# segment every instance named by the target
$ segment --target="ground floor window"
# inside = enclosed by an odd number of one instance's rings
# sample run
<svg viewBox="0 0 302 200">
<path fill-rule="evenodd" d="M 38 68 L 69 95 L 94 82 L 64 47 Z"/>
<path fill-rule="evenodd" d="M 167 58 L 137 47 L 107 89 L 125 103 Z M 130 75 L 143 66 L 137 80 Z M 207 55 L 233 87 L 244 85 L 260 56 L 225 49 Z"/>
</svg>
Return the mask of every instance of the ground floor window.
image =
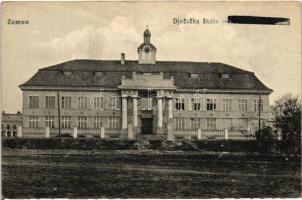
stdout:
<svg viewBox="0 0 302 200">
<path fill-rule="evenodd" d="M 240 128 L 248 128 L 248 119 L 239 119 L 239 124 Z"/>
<path fill-rule="evenodd" d="M 109 117 L 108 124 L 109 122 L 109 128 L 112 129 L 119 129 L 119 118 L 115 117 Z"/>
<path fill-rule="evenodd" d="M 38 116 L 29 116 L 29 128 L 38 128 Z"/>
<path fill-rule="evenodd" d="M 83 129 L 87 128 L 87 117 L 85 116 L 79 116 L 78 119 L 78 128 Z"/>
<path fill-rule="evenodd" d="M 176 118 L 176 129 L 182 129 L 180 130 L 184 129 L 184 118 Z"/>
<path fill-rule="evenodd" d="M 207 121 L 207 129 L 212 130 L 216 129 L 216 119 L 214 118 L 208 118 Z"/>
<path fill-rule="evenodd" d="M 66 129 L 71 128 L 71 117 L 67 116 L 63 116 L 61 119 L 61 127 Z"/>
<path fill-rule="evenodd" d="M 56 126 L 54 125 L 55 117 L 53 116 L 46 116 L 45 119 L 45 127 L 53 128 Z"/>
<path fill-rule="evenodd" d="M 193 129 L 197 129 L 201 128 L 201 119 L 199 118 L 191 118 L 191 128 Z"/>
<path fill-rule="evenodd" d="M 103 117 L 98 116 L 94 117 L 94 119 L 93 124 L 94 128 L 101 128 L 102 126 L 102 118 Z"/>
</svg>

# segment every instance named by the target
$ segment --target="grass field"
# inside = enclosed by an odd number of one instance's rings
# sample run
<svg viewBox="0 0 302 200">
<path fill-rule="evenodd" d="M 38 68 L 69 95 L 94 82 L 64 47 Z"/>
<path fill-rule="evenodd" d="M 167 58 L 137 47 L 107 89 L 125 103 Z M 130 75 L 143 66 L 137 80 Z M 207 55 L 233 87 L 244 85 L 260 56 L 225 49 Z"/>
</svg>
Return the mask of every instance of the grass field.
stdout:
<svg viewBox="0 0 302 200">
<path fill-rule="evenodd" d="M 258 157 L 254 158 L 239 155 L 211 154 L 196 152 L 122 151 L 110 151 L 48 150 L 2 150 L 2 189 L 4 198 L 39 198 L 44 197 L 51 198 L 55 197 L 76 198 L 183 198 L 246 197 L 299 197 L 301 193 L 300 163 L 296 161 L 273 158 L 271 159 Z"/>
</svg>

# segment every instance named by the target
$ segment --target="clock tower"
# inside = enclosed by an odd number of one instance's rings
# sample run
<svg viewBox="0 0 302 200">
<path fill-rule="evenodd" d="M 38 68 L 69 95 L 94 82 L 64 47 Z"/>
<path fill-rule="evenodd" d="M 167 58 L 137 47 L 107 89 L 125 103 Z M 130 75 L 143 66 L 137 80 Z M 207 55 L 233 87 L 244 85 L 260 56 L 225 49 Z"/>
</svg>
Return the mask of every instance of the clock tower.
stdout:
<svg viewBox="0 0 302 200">
<path fill-rule="evenodd" d="M 147 28 L 144 32 L 143 37 L 144 37 L 144 41 L 138 48 L 138 63 L 141 64 L 155 64 L 156 62 L 156 53 L 157 49 L 156 48 L 150 41 L 151 36 L 151 32 L 149 31 L 148 26 Z"/>
</svg>

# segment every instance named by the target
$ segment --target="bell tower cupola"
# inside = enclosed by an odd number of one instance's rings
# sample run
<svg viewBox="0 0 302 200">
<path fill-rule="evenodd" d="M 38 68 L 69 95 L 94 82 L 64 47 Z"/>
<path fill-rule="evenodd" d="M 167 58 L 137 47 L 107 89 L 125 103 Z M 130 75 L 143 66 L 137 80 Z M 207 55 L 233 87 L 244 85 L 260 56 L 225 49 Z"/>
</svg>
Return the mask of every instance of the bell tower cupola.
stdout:
<svg viewBox="0 0 302 200">
<path fill-rule="evenodd" d="M 144 40 L 144 41 L 138 48 L 138 63 L 141 64 L 155 64 L 156 62 L 156 51 L 157 51 L 156 47 L 152 44 L 150 40 L 151 38 L 151 33 L 147 25 L 147 27 L 143 34 Z"/>
</svg>

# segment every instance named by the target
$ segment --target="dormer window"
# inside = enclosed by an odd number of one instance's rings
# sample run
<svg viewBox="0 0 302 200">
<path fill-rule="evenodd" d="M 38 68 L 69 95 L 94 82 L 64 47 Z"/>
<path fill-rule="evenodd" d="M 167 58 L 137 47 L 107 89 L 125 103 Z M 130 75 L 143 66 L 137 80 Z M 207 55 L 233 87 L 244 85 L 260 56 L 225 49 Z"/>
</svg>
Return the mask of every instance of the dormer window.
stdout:
<svg viewBox="0 0 302 200">
<path fill-rule="evenodd" d="M 198 78 L 199 76 L 199 74 L 197 73 L 191 73 L 190 76 L 192 78 Z"/>
<path fill-rule="evenodd" d="M 103 76 L 104 73 L 102 72 L 96 71 L 98 72 L 94 72 L 94 75 L 97 76 Z"/>
<path fill-rule="evenodd" d="M 230 74 L 221 74 L 221 77 L 224 79 L 229 79 L 230 78 Z"/>
<path fill-rule="evenodd" d="M 63 72 L 64 76 L 71 76 L 72 74 L 72 72 L 70 71 L 65 71 Z"/>
</svg>

